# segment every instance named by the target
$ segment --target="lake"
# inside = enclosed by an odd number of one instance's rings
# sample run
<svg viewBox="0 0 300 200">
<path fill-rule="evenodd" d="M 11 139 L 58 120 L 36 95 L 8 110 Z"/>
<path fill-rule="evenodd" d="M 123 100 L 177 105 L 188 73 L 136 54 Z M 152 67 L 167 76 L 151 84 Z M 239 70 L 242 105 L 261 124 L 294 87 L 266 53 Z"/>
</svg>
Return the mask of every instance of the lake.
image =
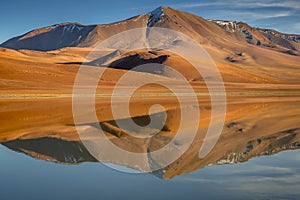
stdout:
<svg viewBox="0 0 300 200">
<path fill-rule="evenodd" d="M 109 101 L 103 96 L 95 100 L 95 114 L 80 107 L 78 117 L 74 116 L 71 98 L 38 97 L 40 98 L 13 98 L 1 99 L 1 118 L 0 151 L 1 199 L 97 199 L 116 198 L 137 199 L 208 199 L 297 199 L 300 195 L 300 153 L 300 100 L 296 97 L 274 97 L 244 98 L 232 97 L 227 103 L 224 124 L 221 115 L 212 121 L 212 107 L 207 101 L 201 101 L 197 107 L 188 101 L 179 106 L 177 101 L 170 97 L 148 98 L 142 100 L 138 97 L 131 102 L 130 117 L 122 116 L 115 117 Z M 222 130 L 211 150 L 203 157 L 198 157 L 203 141 L 214 141 L 206 136 L 209 126 L 216 126 L 222 124 Z M 128 153 L 126 154 L 107 146 L 107 141 Z M 165 107 L 165 113 L 160 107 L 150 110 L 154 102 Z M 165 148 L 167 153 L 157 155 L 153 153 Z M 124 107 L 120 101 L 117 111 Z M 134 122 L 140 126 L 133 127 L 130 122 Z M 102 136 L 97 135 L 100 128 L 103 132 Z M 198 112 L 200 119 L 193 117 Z M 156 120 L 158 124 L 150 124 Z M 87 104 L 83 100 L 82 105 Z M 96 115 L 97 121 L 93 120 Z M 78 119 L 76 124 L 74 118 Z"/>
</svg>

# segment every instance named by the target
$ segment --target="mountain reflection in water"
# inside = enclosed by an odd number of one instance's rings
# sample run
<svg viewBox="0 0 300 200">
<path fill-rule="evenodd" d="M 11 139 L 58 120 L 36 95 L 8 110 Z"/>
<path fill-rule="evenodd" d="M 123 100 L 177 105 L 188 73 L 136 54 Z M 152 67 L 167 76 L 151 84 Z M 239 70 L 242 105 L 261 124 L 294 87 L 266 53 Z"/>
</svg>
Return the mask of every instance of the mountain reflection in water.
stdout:
<svg viewBox="0 0 300 200">
<path fill-rule="evenodd" d="M 257 102 L 245 101 L 228 103 L 227 107 L 226 122 L 218 142 L 211 152 L 201 160 L 198 155 L 210 118 L 210 105 L 200 104 L 201 120 L 198 127 L 191 127 L 189 123 L 184 125 L 183 130 L 195 129 L 199 130 L 193 143 L 187 151 L 176 161 L 160 170 L 152 173 L 163 179 L 170 179 L 179 175 L 192 172 L 211 165 L 233 164 L 247 161 L 254 157 L 272 155 L 282 151 L 300 149 L 300 102 L 296 101 L 285 102 L 279 100 L 267 103 L 267 101 Z M 50 100 L 37 101 L 27 100 L 13 100 L 9 102 L 1 102 L 4 108 L 0 114 L 0 118 L 3 123 L 0 136 L 1 144 L 14 151 L 23 153 L 37 159 L 63 164 L 79 164 L 85 162 L 98 162 L 85 147 L 78 136 L 74 125 L 70 100 Z M 117 146 L 131 152 L 142 153 L 154 151 L 161 148 L 171 142 L 178 129 L 180 118 L 180 112 L 189 112 L 190 106 L 179 109 L 176 104 L 164 103 L 167 110 L 167 119 L 161 131 L 157 134 L 148 138 L 138 138 L 127 134 L 119 128 L 109 112 L 109 105 L 103 104 L 97 106 L 102 112 L 97 112 L 99 121 L 83 124 L 78 127 L 86 130 L 97 127 L 96 123 L 100 125 L 109 139 Z M 147 112 L 133 111 L 133 119 L 137 124 L 144 125 L 149 123 L 149 116 Z M 123 165 L 130 168 L 139 169 L 134 163 L 111 163 Z M 147 108 L 149 104 L 139 104 L 136 108 L 143 107 Z M 93 140 L 93 137 L 87 134 L 85 140 Z M 184 140 L 176 141 L 180 145 Z M 104 162 L 111 162 L 107 157 Z M 154 113 L 151 115 L 158 115 L 161 113 Z M 196 119 L 190 118 L 191 122 Z M 125 121 L 128 119 L 117 119 Z M 150 157 L 147 162 L 151 162 Z"/>
</svg>

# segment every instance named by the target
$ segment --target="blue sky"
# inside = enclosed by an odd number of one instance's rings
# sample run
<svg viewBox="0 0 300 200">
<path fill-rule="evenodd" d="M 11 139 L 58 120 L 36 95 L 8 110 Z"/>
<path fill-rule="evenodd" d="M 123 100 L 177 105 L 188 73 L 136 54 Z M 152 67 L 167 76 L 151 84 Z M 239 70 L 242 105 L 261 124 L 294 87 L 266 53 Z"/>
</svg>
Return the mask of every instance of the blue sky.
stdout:
<svg viewBox="0 0 300 200">
<path fill-rule="evenodd" d="M 269 28 L 273 28 L 283 32 L 292 33 L 300 33 L 300 0 L 266 0 L 262 1 L 254 0 L 188 0 L 185 1 L 179 0 L 129 0 L 131 1 L 119 0 L 101 1 L 97 0 L 71 1 L 53 0 L 49 1 L 39 0 L 28 0 L 26 1 L 10 0 L 0 2 L 1 11 L 0 14 L 0 23 L 1 27 L 0 34 L 0 43 L 10 38 L 24 33 L 36 28 L 42 27 L 58 23 L 67 22 L 79 22 L 83 24 L 97 24 L 108 23 L 128 18 L 139 14 L 146 13 L 161 5 L 169 6 L 181 10 L 190 12 L 209 19 L 218 19 L 244 21 L 253 26 Z"/>
</svg>

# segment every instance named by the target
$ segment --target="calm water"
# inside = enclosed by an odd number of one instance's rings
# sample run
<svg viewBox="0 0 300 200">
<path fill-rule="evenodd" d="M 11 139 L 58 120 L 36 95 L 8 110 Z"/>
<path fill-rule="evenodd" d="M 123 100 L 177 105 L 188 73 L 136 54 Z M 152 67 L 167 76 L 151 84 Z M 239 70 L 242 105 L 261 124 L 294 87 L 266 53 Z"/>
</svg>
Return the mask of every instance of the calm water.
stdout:
<svg viewBox="0 0 300 200">
<path fill-rule="evenodd" d="M 74 126 L 71 106 L 68 100 L 50 100 L 32 101 L 12 100 L 1 102 L 2 111 L 0 117 L 2 124 L 0 137 L 1 141 L 0 152 L 1 199 L 117 199 L 121 198 L 132 199 L 208 199 L 300 199 L 300 193 L 300 131 L 300 103 L 296 101 L 262 101 L 233 102 L 227 105 L 226 119 L 221 136 L 212 151 L 203 160 L 198 157 L 199 148 L 203 140 L 203 134 L 207 129 L 210 109 L 204 104 L 200 108 L 203 123 L 198 126 L 199 131 L 191 147 L 176 161 L 160 170 L 150 173 L 126 173 L 111 168 L 99 162 L 81 141 Z M 98 123 L 106 132 L 109 139 L 115 144 L 129 151 L 139 153 L 158 149 L 171 141 L 177 129 L 179 112 L 177 107 L 170 104 L 167 110 L 168 119 L 163 130 L 151 138 L 141 138 L 120 134 L 115 120 L 111 119 L 105 109 L 107 105 L 101 105 L 102 109 L 98 116 Z M 133 120 L 139 124 L 147 124 L 149 115 L 133 114 Z M 114 167 L 121 166 L 125 169 L 129 168 L 142 169 L 132 161 Z M 95 128 L 95 121 L 78 126 L 84 130 Z M 105 158 L 107 162 L 117 163 L 114 159 Z M 189 125 L 186 125 L 183 130 L 195 129 Z M 186 140 L 177 140 L 176 143 L 182 144 Z M 93 140 L 92 136 L 87 136 L 86 141 Z M 149 156 L 147 162 L 151 162 Z"/>
</svg>

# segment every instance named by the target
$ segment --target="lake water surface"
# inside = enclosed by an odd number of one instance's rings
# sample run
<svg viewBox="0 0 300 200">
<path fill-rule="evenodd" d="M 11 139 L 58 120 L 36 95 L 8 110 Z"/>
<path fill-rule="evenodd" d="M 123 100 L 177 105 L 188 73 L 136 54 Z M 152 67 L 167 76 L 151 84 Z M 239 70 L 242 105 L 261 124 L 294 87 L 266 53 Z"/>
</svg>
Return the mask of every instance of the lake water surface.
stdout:
<svg viewBox="0 0 300 200">
<path fill-rule="evenodd" d="M 185 137 L 172 141 L 179 128 L 181 112 L 192 113 L 195 107 L 188 104 L 180 109 L 176 103 L 168 100 L 159 100 L 166 109 L 167 119 L 160 131 L 150 137 L 138 137 L 145 135 L 145 131 L 141 129 L 123 130 L 118 127 L 118 123 L 127 122 L 127 117 L 117 119 L 113 118 L 109 104 L 101 100 L 96 106 L 98 121 L 89 121 L 74 125 L 71 100 L 67 98 L 45 98 L 43 99 L 8 99 L 0 101 L 1 109 L 0 118 L 1 122 L 0 135 L 0 177 L 1 199 L 117 199 L 121 198 L 130 199 L 222 199 L 298 199 L 300 195 L 300 126 L 300 101 L 296 99 L 272 98 L 235 100 L 228 102 L 225 123 L 217 143 L 209 154 L 203 158 L 199 158 L 199 151 L 210 122 L 211 107 L 204 102 L 200 104 L 200 122 L 195 124 L 192 117 L 180 129 L 188 135 L 190 130 L 197 129 L 197 133 L 188 149 L 176 160 L 168 165 L 150 172 L 144 165 L 151 168 L 154 164 L 150 154 L 170 143 L 180 148 L 186 144 Z M 93 149 L 89 149 L 86 144 L 95 140 L 94 135 L 90 131 L 102 127 L 107 138 L 115 145 L 129 152 L 146 155 L 142 163 L 128 158 L 120 159 L 108 151 L 101 152 L 102 159 L 100 163 L 93 153 Z M 161 117 L 161 111 L 149 112 L 149 102 L 135 102 L 131 115 L 133 121 L 141 126 L 145 126 L 150 123 L 149 117 Z M 83 116 L 90 115 L 83 110 Z M 84 135 L 77 135 L 79 130 Z M 126 130 L 130 132 L 135 134 L 127 134 Z M 149 130 L 156 129 L 150 126 Z"/>
</svg>

